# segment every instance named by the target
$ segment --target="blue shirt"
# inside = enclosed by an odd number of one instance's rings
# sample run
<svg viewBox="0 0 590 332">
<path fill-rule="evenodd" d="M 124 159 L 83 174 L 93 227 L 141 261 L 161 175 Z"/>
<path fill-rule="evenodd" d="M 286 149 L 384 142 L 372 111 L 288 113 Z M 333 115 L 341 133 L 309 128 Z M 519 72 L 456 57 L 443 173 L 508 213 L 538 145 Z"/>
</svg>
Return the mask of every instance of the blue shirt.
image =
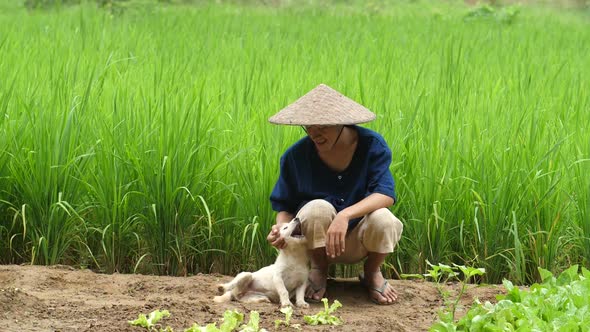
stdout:
<svg viewBox="0 0 590 332">
<path fill-rule="evenodd" d="M 301 139 L 289 148 L 282 156 L 280 160 L 280 174 L 270 197 L 272 209 L 276 211 L 284 211 L 295 214 L 308 202 L 315 199 L 324 199 L 333 205 L 337 212 L 360 201 L 371 194 L 378 193 L 389 196 L 396 201 L 394 180 L 389 169 L 392 158 L 391 150 L 381 135 L 369 129 L 357 126 L 352 126 L 358 133 L 358 143 L 350 164 L 344 171 L 338 172 L 329 168 L 320 158 L 311 139 L 307 136 Z M 361 218 L 349 221 L 349 231 L 359 222 Z"/>
</svg>

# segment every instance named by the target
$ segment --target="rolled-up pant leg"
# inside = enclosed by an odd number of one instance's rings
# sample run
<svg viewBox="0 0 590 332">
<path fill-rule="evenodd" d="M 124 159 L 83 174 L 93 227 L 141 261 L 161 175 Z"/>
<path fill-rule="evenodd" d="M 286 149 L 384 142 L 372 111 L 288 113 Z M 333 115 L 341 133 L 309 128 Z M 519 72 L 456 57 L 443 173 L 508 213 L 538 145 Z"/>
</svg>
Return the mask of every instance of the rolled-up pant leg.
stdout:
<svg viewBox="0 0 590 332">
<path fill-rule="evenodd" d="M 333 259 L 328 258 L 329 263 L 345 263 L 349 264 L 356 263 L 362 260 L 367 256 L 369 252 L 384 253 L 391 253 L 399 241 L 403 230 L 403 225 L 399 219 L 387 208 L 381 208 L 367 215 L 346 235 L 345 252 L 341 255 Z M 327 229 L 336 215 L 336 209 L 327 201 L 318 199 L 309 202 L 298 212 L 297 217 L 302 221 L 302 233 L 308 240 L 308 249 L 312 249 L 325 247 L 325 241 Z"/>
<path fill-rule="evenodd" d="M 317 199 L 309 202 L 301 208 L 296 217 L 300 219 L 302 227 L 302 232 L 308 242 L 308 249 L 314 249 L 322 247 L 325 247 L 325 238 L 328 227 L 336 215 L 336 209 L 328 201 Z"/>
</svg>

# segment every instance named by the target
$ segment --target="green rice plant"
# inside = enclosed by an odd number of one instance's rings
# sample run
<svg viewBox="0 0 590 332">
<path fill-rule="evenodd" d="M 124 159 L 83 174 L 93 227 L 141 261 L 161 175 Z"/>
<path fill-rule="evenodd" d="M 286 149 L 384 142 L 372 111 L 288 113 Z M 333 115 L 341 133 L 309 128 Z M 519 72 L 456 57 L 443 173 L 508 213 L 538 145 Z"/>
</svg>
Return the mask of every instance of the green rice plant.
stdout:
<svg viewBox="0 0 590 332">
<path fill-rule="evenodd" d="M 98 166 L 85 183 L 88 189 L 88 200 L 86 210 L 86 215 L 96 221 L 90 228 L 87 241 L 89 250 L 98 268 L 107 272 L 119 272 L 128 271 L 133 264 L 137 262 L 137 257 L 133 257 L 141 252 L 142 246 L 137 229 L 137 216 L 133 214 L 136 208 L 139 193 L 132 191 L 133 182 L 123 183 L 131 178 L 130 174 L 126 173 L 125 164 L 118 162 L 119 158 L 115 153 L 101 149 L 101 145 L 97 144 L 94 157 L 103 159 L 97 162 Z"/>
<path fill-rule="evenodd" d="M 15 264 L 25 261 L 23 255 L 26 250 L 24 245 L 25 241 L 25 236 L 24 229 L 26 229 L 26 223 L 23 218 L 22 221 L 19 217 L 20 213 L 25 213 L 23 205 L 23 211 L 17 211 L 4 201 L 0 201 L 0 205 L 2 208 L 2 223 L 0 226 L 0 251 L 2 253 L 0 262 L 3 264 Z"/>
<path fill-rule="evenodd" d="M 25 0 L 24 2 L 24 6 L 29 9 L 39 9 L 60 8 L 61 6 L 68 5 L 78 4 L 81 2 L 78 0 Z"/>
<path fill-rule="evenodd" d="M 575 229 L 575 234 L 572 238 L 576 239 L 577 248 L 582 258 L 583 263 L 586 264 L 590 263 L 590 191 L 585 190 L 590 186 L 590 184 L 583 164 L 587 164 L 590 160 L 586 159 L 581 159 L 573 164 L 571 167 L 575 169 L 573 173 L 577 175 L 571 180 L 576 184 L 573 186 L 572 199 L 577 213 L 575 215 L 579 221 L 579 223 Z"/>
<path fill-rule="evenodd" d="M 268 198 L 278 174 L 278 159 L 285 149 L 305 134 L 299 128 L 269 125 L 267 118 L 321 82 L 329 85 L 376 112 L 378 120 L 365 125 L 380 132 L 393 149 L 393 173 L 399 200 L 391 210 L 405 223 L 404 235 L 386 264 L 392 273 L 425 273 L 428 260 L 487 268 L 483 281 L 498 282 L 506 276 L 521 284 L 540 279 L 537 265 L 556 272 L 574 263 L 588 264 L 588 153 L 590 49 L 579 40 L 588 40 L 588 21 L 580 14 L 523 6 L 509 25 L 486 19 L 464 20 L 470 8 L 456 3 L 383 1 L 378 6 L 354 1 L 294 3 L 267 7 L 259 5 L 200 3 L 142 6 L 115 15 L 90 3 L 46 11 L 29 11 L 18 7 L 0 11 L 0 53 L 0 258 L 7 262 L 70 262 L 106 271 L 186 274 L 211 271 L 228 273 L 268 265 L 276 253 L 264 239 L 275 219 Z M 356 273 L 354 269 L 337 269 L 344 277 Z"/>
<path fill-rule="evenodd" d="M 68 261 L 77 242 L 85 231 L 84 221 L 72 205 L 79 189 L 79 184 L 75 179 L 78 167 L 83 167 L 86 161 L 85 156 L 79 153 L 77 145 L 80 133 L 76 126 L 76 115 L 78 104 L 58 122 L 49 120 L 46 114 L 35 114 L 36 108 L 32 107 L 17 121 L 23 123 L 33 123 L 36 129 L 24 134 L 18 131 L 8 133 L 10 143 L 18 153 L 10 153 L 10 159 L 7 167 L 11 175 L 12 191 L 5 190 L 4 192 L 15 196 L 15 201 L 9 201 L 13 211 L 23 214 L 14 215 L 26 225 L 22 230 L 25 245 L 26 257 L 33 263 L 54 264 Z"/>
</svg>

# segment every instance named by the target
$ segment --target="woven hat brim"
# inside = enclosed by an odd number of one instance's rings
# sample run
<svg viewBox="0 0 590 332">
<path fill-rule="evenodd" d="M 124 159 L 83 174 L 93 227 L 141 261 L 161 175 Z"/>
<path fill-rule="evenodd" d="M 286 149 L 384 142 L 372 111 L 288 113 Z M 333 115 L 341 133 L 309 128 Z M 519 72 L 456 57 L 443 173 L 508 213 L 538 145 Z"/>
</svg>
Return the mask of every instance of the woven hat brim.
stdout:
<svg viewBox="0 0 590 332">
<path fill-rule="evenodd" d="M 291 125 L 348 125 L 364 123 L 372 121 L 376 118 L 375 114 L 363 106 L 324 84 L 321 84 L 309 92 L 271 117 L 268 121 L 274 124 Z"/>
</svg>

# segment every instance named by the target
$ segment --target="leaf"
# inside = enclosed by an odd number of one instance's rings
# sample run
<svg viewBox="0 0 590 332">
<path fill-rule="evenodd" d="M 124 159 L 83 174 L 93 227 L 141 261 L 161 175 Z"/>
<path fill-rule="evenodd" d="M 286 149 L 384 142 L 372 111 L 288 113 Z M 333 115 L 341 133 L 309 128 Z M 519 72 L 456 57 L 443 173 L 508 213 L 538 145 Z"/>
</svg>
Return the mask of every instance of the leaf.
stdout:
<svg viewBox="0 0 590 332">
<path fill-rule="evenodd" d="M 570 283 L 575 280 L 579 280 L 578 269 L 578 265 L 576 264 L 570 267 L 562 272 L 557 279 L 557 284 L 560 285 L 565 285 Z"/>
<path fill-rule="evenodd" d="M 334 300 L 333 304 L 330 306 L 329 311 L 330 314 L 334 312 L 339 308 L 343 306 L 342 305 L 338 300 Z M 327 300 L 326 298 L 326 302 L 327 304 Z"/>
<path fill-rule="evenodd" d="M 259 314 L 257 311 L 251 311 L 250 314 L 249 321 L 247 325 L 243 325 L 241 326 L 239 331 L 242 332 L 266 332 L 266 330 L 264 329 L 260 329 L 259 326 L 260 319 Z"/>
<path fill-rule="evenodd" d="M 429 332 L 441 332 L 458 331 L 452 322 L 450 323 L 440 321 L 436 323 L 431 327 L 430 326 Z"/>
<path fill-rule="evenodd" d="M 159 311 L 161 310 L 156 310 L 152 312 L 147 316 L 143 314 L 139 314 L 139 318 L 133 321 L 129 321 L 128 323 L 133 326 L 140 326 L 149 329 L 153 327 L 160 320 L 165 317 L 171 316 L 168 310 Z"/>
<path fill-rule="evenodd" d="M 288 307 L 281 308 L 280 311 L 281 312 L 284 314 L 285 314 L 285 319 L 284 321 L 279 319 L 275 320 L 275 328 L 277 328 L 283 325 L 288 327 L 290 324 L 290 320 L 292 316 L 293 312 L 293 311 L 292 307 L 288 306 Z"/>
<path fill-rule="evenodd" d="M 507 291 L 505 296 L 498 296 L 499 301 L 494 305 L 488 302 L 483 305 L 477 302 L 457 323 L 447 316 L 441 316 L 441 322 L 434 324 L 430 331 L 534 331 L 587 331 L 580 327 L 590 326 L 590 299 L 588 295 L 590 291 L 590 279 L 586 278 L 584 273 L 588 274 L 587 270 L 582 269 L 582 277 L 578 272 L 578 266 L 573 265 L 562 273 L 557 280 L 549 271 L 539 268 L 539 272 L 543 279 L 543 284 L 534 284 L 527 290 L 522 290 L 507 280 L 502 281 Z"/>
<path fill-rule="evenodd" d="M 542 282 L 544 283 L 550 279 L 553 278 L 553 274 L 549 271 L 540 267 L 538 268 L 541 278 Z"/>
<path fill-rule="evenodd" d="M 343 305 L 336 299 L 330 307 L 328 304 L 328 298 L 322 298 L 322 302 L 324 303 L 324 311 L 320 311 L 315 315 L 305 315 L 304 320 L 307 324 L 314 325 L 338 325 L 342 324 L 341 318 L 332 315 L 330 315 Z"/>
<path fill-rule="evenodd" d="M 506 288 L 508 292 L 505 296 L 498 296 L 498 299 L 506 299 L 515 302 L 520 302 L 521 300 L 520 294 L 520 290 L 519 288 L 514 286 L 509 280 L 505 279 L 504 278 L 503 283 L 504 287 Z"/>
<path fill-rule="evenodd" d="M 239 324 L 243 322 L 244 316 L 243 314 L 236 310 L 226 310 L 224 314 L 223 322 L 221 324 L 219 330 L 222 332 L 230 332 L 232 331 L 239 326 Z"/>
<path fill-rule="evenodd" d="M 442 271 L 447 273 L 450 274 L 454 274 L 454 271 L 452 267 L 448 265 L 440 263 L 438 265 Z"/>
<path fill-rule="evenodd" d="M 129 324 L 133 326 L 138 326 L 146 328 L 150 328 L 151 327 L 145 314 L 139 314 L 138 318 L 137 319 L 132 321 L 128 321 Z"/>
<path fill-rule="evenodd" d="M 280 311 L 281 312 L 285 314 L 285 322 L 286 322 L 288 326 L 293 313 L 293 308 L 290 306 L 286 306 L 288 307 L 281 308 Z"/>
<path fill-rule="evenodd" d="M 216 323 L 211 323 L 203 327 L 196 324 L 196 323 L 188 329 L 183 332 L 231 332 L 235 330 L 239 325 L 239 324 L 243 322 L 244 316 L 243 314 L 236 310 L 226 310 L 221 324 L 219 328 L 216 325 Z M 258 331 L 256 330 L 247 330 L 250 331 Z"/>
<path fill-rule="evenodd" d="M 215 323 L 211 323 L 205 326 L 206 327 L 199 326 L 195 323 L 194 325 L 189 328 L 184 331 L 185 332 L 218 332 L 222 331 L 218 328 L 217 328 Z"/>
</svg>

